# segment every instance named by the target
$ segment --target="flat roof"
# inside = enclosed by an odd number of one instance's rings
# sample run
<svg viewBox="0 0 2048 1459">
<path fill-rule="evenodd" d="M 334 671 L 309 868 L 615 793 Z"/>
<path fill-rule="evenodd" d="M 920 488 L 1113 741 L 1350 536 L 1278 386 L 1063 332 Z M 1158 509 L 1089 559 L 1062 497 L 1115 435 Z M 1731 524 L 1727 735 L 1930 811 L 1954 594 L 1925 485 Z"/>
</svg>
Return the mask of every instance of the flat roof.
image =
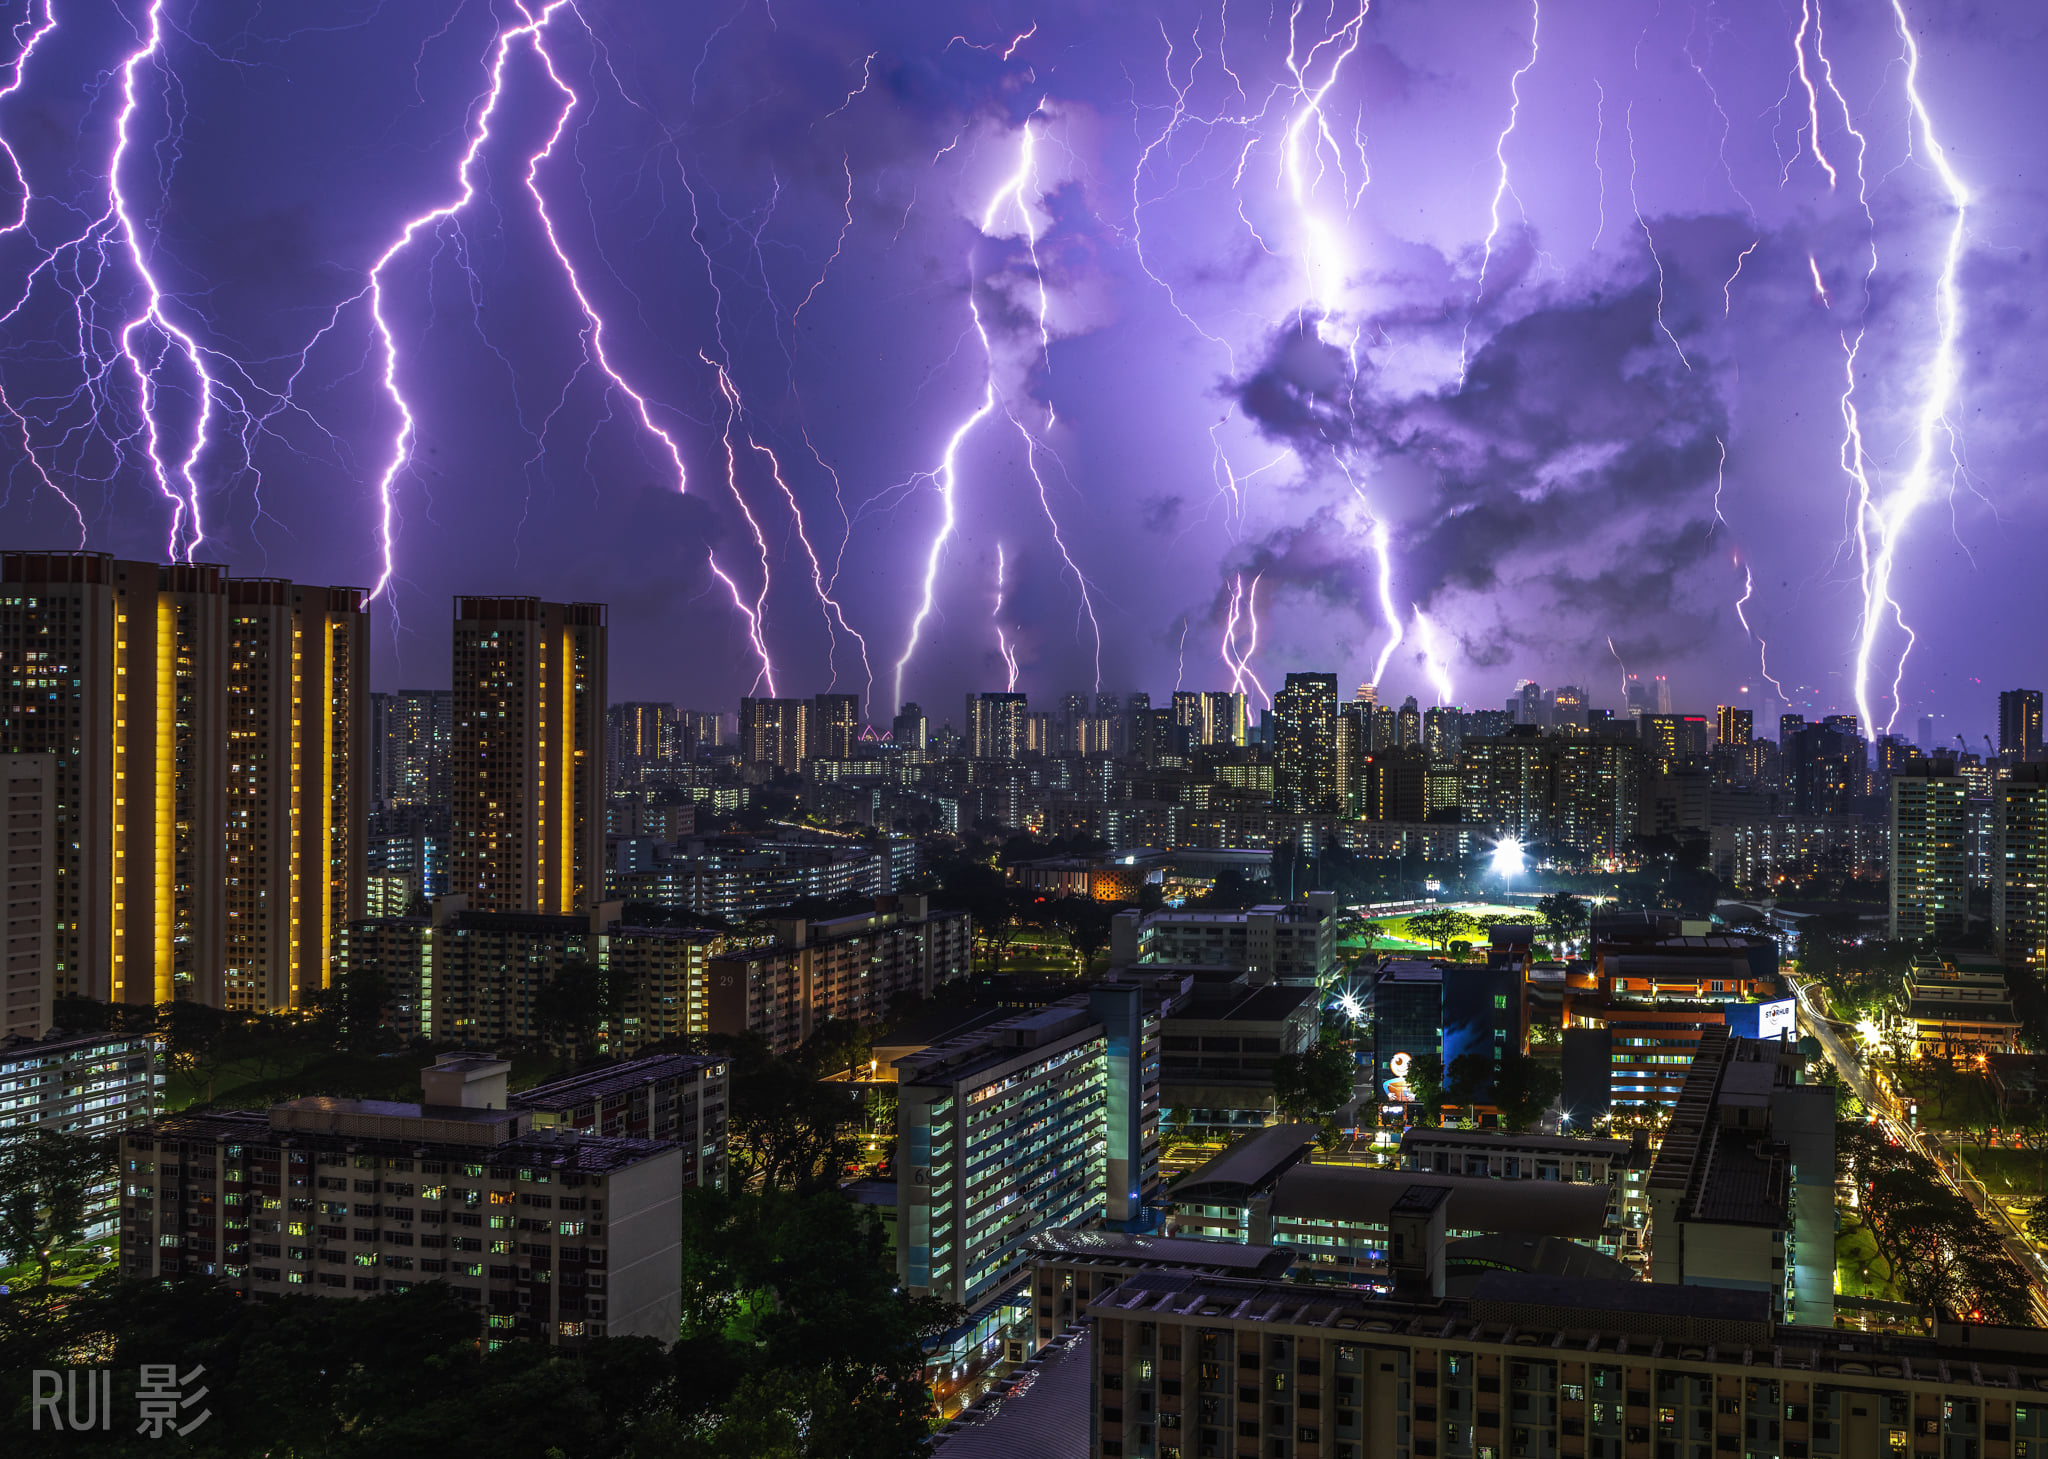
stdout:
<svg viewBox="0 0 2048 1459">
<path fill-rule="evenodd" d="M 1201 1166 L 1177 1179 L 1166 1193 L 1170 1201 L 1192 1201 L 1201 1193 L 1212 1195 L 1243 1195 L 1262 1188 L 1289 1165 L 1298 1162 L 1319 1137 L 1319 1130 L 1311 1124 L 1283 1123 L 1268 1126 L 1242 1137 Z"/>
<path fill-rule="evenodd" d="M 1443 1187 L 1449 1191 L 1447 1229 L 1595 1240 L 1606 1229 L 1613 1192 L 1609 1184 L 1496 1179 L 1341 1165 L 1303 1164 L 1284 1172 L 1274 1190 L 1270 1207 L 1273 1217 L 1383 1225 L 1396 1207 L 1415 1187 Z"/>
<path fill-rule="evenodd" d="M 511 1103 L 530 1108 L 557 1108 L 640 1087 L 665 1079 L 682 1077 L 727 1062 L 722 1056 L 679 1054 L 667 1054 L 636 1059 L 543 1083 L 509 1096 Z"/>
<path fill-rule="evenodd" d="M 1625 1155 L 1634 1147 L 1631 1140 L 1611 1138 L 1532 1134 L 1512 1134 L 1493 1131 L 1410 1126 L 1403 1130 L 1400 1146 L 1404 1151 L 1412 1145 L 1447 1145 L 1483 1149 L 1602 1153 L 1612 1155 Z"/>
<path fill-rule="evenodd" d="M 1038 1258 L 1095 1261 L 1151 1267 L 1201 1268 L 1232 1275 L 1282 1276 L 1293 1264 L 1297 1253 L 1287 1248 L 1190 1237 L 1147 1236 L 1113 1230 L 1066 1230 L 1043 1231 L 1026 1239 L 1026 1249 Z"/>
</svg>

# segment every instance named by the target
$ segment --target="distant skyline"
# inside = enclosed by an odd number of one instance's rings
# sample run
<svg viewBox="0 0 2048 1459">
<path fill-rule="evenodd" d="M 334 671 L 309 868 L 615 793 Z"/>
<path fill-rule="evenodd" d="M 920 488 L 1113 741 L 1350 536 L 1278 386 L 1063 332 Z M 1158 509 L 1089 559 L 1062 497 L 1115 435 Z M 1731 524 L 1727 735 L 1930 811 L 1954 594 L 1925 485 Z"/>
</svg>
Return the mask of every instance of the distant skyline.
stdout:
<svg viewBox="0 0 2048 1459">
<path fill-rule="evenodd" d="M 1581 684 L 1617 708 L 1623 671 L 1670 676 L 1676 706 L 1777 699 L 1912 734 L 1929 712 L 1978 737 L 2002 688 L 2046 678 L 1998 626 L 2034 622 L 2044 532 L 2039 317 L 2048 19 L 1927 0 L 1850 7 L 1501 3 L 1289 9 L 808 3 L 682 7 L 344 4 L 303 30 L 260 3 L 18 5 L 0 89 L 0 541 L 226 562 L 235 573 L 378 588 L 377 687 L 445 684 L 452 595 L 511 592 L 611 604 L 615 695 L 730 708 L 771 668 L 778 690 L 853 689 L 871 718 L 1012 681 L 1047 703 L 1069 689 L 1274 688 L 1292 667 L 1381 682 L 1388 697 L 1498 705 L 1521 677 Z"/>
</svg>

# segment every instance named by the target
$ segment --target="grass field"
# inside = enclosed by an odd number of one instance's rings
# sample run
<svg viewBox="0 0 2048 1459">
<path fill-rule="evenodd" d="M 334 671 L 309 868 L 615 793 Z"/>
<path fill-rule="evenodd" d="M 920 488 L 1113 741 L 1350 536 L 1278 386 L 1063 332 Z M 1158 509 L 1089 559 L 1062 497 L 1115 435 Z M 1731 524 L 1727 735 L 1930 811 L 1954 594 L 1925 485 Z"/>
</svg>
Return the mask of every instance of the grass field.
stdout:
<svg viewBox="0 0 2048 1459">
<path fill-rule="evenodd" d="M 1418 936 L 1411 936 L 1407 924 L 1411 913 L 1363 921 L 1364 935 L 1350 935 L 1343 940 L 1342 947 L 1347 952 L 1405 952 L 1428 953 L 1435 951 L 1432 945 Z M 1473 901 L 1444 903 L 1433 909 L 1458 911 L 1475 918 L 1493 915 L 1533 915 L 1528 907 Z M 1483 936 L 1474 940 L 1483 942 Z"/>
</svg>

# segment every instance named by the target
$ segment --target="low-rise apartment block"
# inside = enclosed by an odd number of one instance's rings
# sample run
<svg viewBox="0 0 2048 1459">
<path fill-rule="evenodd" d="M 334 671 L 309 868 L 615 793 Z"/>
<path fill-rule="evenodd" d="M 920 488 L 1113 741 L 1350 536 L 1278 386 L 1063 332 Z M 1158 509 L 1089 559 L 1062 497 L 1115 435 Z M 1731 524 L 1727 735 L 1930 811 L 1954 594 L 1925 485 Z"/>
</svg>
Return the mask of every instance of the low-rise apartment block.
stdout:
<svg viewBox="0 0 2048 1459">
<path fill-rule="evenodd" d="M 259 1111 L 173 1116 L 127 1134 L 121 1150 L 122 1274 L 133 1279 L 186 1274 L 220 1278 L 252 1299 L 288 1294 L 358 1298 L 423 1282 L 445 1282 L 478 1311 L 480 1329 L 489 1341 L 516 1336 L 572 1345 L 591 1337 L 643 1335 L 672 1343 L 680 1320 L 680 1196 L 684 1151 L 667 1141 L 579 1134 L 572 1128 L 536 1129 L 532 1111 L 507 1106 L 504 1061 L 453 1053 L 422 1072 L 423 1103 L 311 1097 Z"/>
<path fill-rule="evenodd" d="M 0 1139 L 37 1127 L 86 1136 L 103 1135 L 151 1119 L 162 1106 L 164 1080 L 158 1039 L 150 1033 L 92 1033 L 0 1041 Z M 119 1215 L 119 1182 L 110 1179 L 88 1192 L 87 1241 L 108 1241 L 117 1231 Z"/>
<path fill-rule="evenodd" d="M 729 1066 L 723 1057 L 675 1054 L 647 1056 L 536 1085 L 509 1097 L 513 1106 L 531 1112 L 534 1130 L 673 1142 L 683 1149 L 682 1184 L 722 1189 L 725 1184 L 729 1106 Z"/>
<path fill-rule="evenodd" d="M 1078 1306 L 1093 1319 L 1088 1454 L 1117 1459 L 1265 1459 L 1505 1459 L 1509 1455 L 1596 1459 L 1723 1459 L 1723 1455 L 1857 1459 L 1906 1454 L 2018 1459 L 2048 1442 L 2048 1407 L 2029 1396 L 2048 1387 L 2048 1357 L 2037 1331 L 1941 1325 L 1932 1340 L 1774 1323 L 1763 1293 L 1489 1272 L 1467 1298 L 1387 1298 L 1340 1287 L 1158 1270 L 1136 1274 Z"/>
<path fill-rule="evenodd" d="M 709 963 L 705 1027 L 712 1032 L 754 1031 L 763 1035 L 778 1054 L 795 1048 L 828 1018 L 874 1023 L 885 1016 L 892 1001 L 906 995 L 929 996 L 945 983 L 966 977 L 971 969 L 973 930 L 968 913 L 934 909 L 923 895 L 877 897 L 874 911 L 814 922 L 792 921 L 780 925 L 773 945 L 731 949 Z"/>
<path fill-rule="evenodd" d="M 1119 968 L 1147 962 L 1232 968 L 1248 973 L 1250 983 L 1324 988 L 1335 979 L 1337 968 L 1335 894 L 1318 892 L 1301 901 L 1257 906 L 1244 911 L 1167 910 L 1118 912 L 1112 923 L 1111 965 Z"/>
</svg>

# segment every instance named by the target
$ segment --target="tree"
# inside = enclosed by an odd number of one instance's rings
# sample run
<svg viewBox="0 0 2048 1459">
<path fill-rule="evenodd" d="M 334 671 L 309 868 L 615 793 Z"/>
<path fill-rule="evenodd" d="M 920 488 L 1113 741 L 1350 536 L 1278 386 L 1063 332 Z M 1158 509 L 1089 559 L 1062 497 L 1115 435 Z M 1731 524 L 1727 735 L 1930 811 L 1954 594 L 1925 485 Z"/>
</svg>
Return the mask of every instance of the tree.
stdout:
<svg viewBox="0 0 2048 1459">
<path fill-rule="evenodd" d="M 357 961 L 338 971 L 330 985 L 313 996 L 318 1034 L 337 1051 L 362 1054 L 378 1052 L 397 1041 L 385 1022 L 391 998 L 391 985 L 382 968 L 373 962 Z"/>
<path fill-rule="evenodd" d="M 774 1056 L 757 1034 L 718 1038 L 731 1057 L 731 1109 L 728 1126 L 730 1166 L 736 1186 L 770 1192 L 785 1190 L 805 1191 L 833 1185 L 856 1148 L 849 1132 L 858 1112 L 846 1085 L 821 1081 L 810 1060 Z"/>
<path fill-rule="evenodd" d="M 158 1032 L 164 1043 L 166 1061 L 172 1071 L 182 1075 L 197 1089 L 203 1083 L 206 1103 L 212 1102 L 219 1074 L 233 1057 L 241 1016 L 194 1001 L 182 999 L 158 1005 Z"/>
<path fill-rule="evenodd" d="M 1446 1097 L 1445 1072 L 1440 1052 L 1433 1047 L 1412 1054 L 1409 1077 L 1421 1123 L 1427 1126 L 1440 1124 L 1442 1107 Z"/>
<path fill-rule="evenodd" d="M 14 1258 L 33 1257 L 39 1265 L 41 1284 L 49 1284 L 54 1254 L 59 1248 L 81 1242 L 89 1219 L 93 1186 L 113 1178 L 115 1153 L 111 1142 L 38 1125 L 0 1139 L 0 1239 Z"/>
<path fill-rule="evenodd" d="M 1411 936 L 1420 936 L 1429 946 L 1445 951 L 1454 939 L 1477 930 L 1477 924 L 1468 914 L 1450 909 L 1441 909 L 1415 915 L 1407 918 L 1406 927 Z"/>
<path fill-rule="evenodd" d="M 550 1042 L 566 1049 L 572 1062 L 581 1063 L 594 1050 L 599 1030 L 609 1022 L 615 1030 L 623 1011 L 623 988 L 616 987 L 607 970 L 586 962 L 567 962 L 539 988 L 533 999 L 534 1027 Z"/>
<path fill-rule="evenodd" d="M 1536 904 L 1536 912 L 1546 930 L 1547 939 L 1555 946 L 1568 940 L 1590 924 L 1590 914 L 1587 904 L 1577 897 L 1567 892 L 1556 892 L 1540 897 Z"/>
<path fill-rule="evenodd" d="M 1499 1111 L 1502 1122 L 1509 1130 L 1519 1133 L 1532 1127 L 1561 1095 L 1562 1073 L 1551 1063 L 1511 1051 L 1503 1055 L 1494 1075 L 1493 1101 Z"/>
<path fill-rule="evenodd" d="M 1485 1090 L 1494 1073 L 1494 1063 L 1488 1054 L 1475 1051 L 1462 1054 L 1450 1062 L 1443 1085 L 1443 1096 L 1447 1102 L 1466 1105 L 1468 1120 L 1476 1118 L 1475 1107 L 1481 1092 Z"/>
<path fill-rule="evenodd" d="M 1272 1079 L 1277 1109 L 1286 1119 L 1325 1126 L 1326 1134 L 1337 1112 L 1352 1100 L 1355 1092 L 1352 1056 L 1346 1050 L 1333 1044 L 1319 1042 L 1300 1054 L 1283 1054 L 1273 1064 Z"/>
<path fill-rule="evenodd" d="M 1115 905 L 1077 897 L 1063 898 L 1053 906 L 1053 919 L 1065 932 L 1071 945 L 1081 960 L 1081 972 L 1085 976 L 1092 966 L 1093 959 L 1110 941 L 1112 921 L 1118 909 Z"/>
</svg>

